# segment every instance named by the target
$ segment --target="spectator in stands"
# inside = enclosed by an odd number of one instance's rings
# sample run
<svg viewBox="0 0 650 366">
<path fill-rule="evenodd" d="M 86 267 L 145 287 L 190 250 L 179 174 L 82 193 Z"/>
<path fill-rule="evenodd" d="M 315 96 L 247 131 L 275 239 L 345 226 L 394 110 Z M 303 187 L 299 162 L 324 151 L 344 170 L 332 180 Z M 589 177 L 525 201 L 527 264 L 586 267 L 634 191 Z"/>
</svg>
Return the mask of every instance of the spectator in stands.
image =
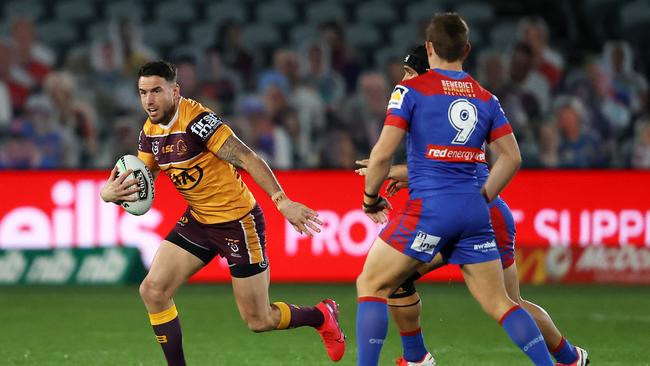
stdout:
<svg viewBox="0 0 650 366">
<path fill-rule="evenodd" d="M 141 119 L 138 115 L 124 114 L 110 121 L 111 128 L 111 132 L 106 140 L 101 145 L 102 150 L 98 155 L 97 166 L 109 168 L 122 156 L 128 154 L 133 154 L 138 148 L 138 138 L 141 127 Z"/>
<path fill-rule="evenodd" d="M 15 59 L 13 60 L 15 65 L 25 71 L 36 85 L 42 85 L 46 76 L 50 71 L 55 61 L 55 55 L 50 49 L 36 41 L 36 28 L 33 21 L 30 17 L 21 16 L 11 20 L 11 32 L 15 47 Z"/>
<path fill-rule="evenodd" d="M 603 167 L 605 162 L 605 157 L 598 136 L 590 129 L 585 120 L 586 116 L 585 110 L 583 104 L 578 98 L 570 96 L 560 96 L 555 100 L 554 117 L 554 122 L 559 131 L 560 139 L 560 143 L 558 148 L 559 166 L 567 168 L 596 168 Z"/>
<path fill-rule="evenodd" d="M 89 58 L 91 73 L 95 95 L 94 102 L 95 109 L 100 120 L 99 126 L 109 127 L 110 125 L 104 118 L 112 119 L 115 115 L 124 111 L 138 112 L 142 109 L 137 90 L 134 86 L 134 80 L 132 75 L 125 75 L 124 70 L 123 57 L 116 48 L 115 43 L 106 35 L 102 35 L 92 40 Z M 104 128 L 100 133 L 107 132 L 108 128 Z"/>
<path fill-rule="evenodd" d="M 637 122 L 635 128 L 635 133 L 630 161 L 631 167 L 639 169 L 650 169 L 650 119 L 646 118 L 641 121 Z"/>
<path fill-rule="evenodd" d="M 508 81 L 508 69 L 504 59 L 501 53 L 494 51 L 489 50 L 479 53 L 477 76 L 482 85 L 493 94 L 499 96 L 504 94 L 504 90 Z"/>
<path fill-rule="evenodd" d="M 23 135 L 17 132 L 15 132 L 10 135 L 8 139 L 0 145 L 0 169 L 36 169 L 40 168 L 41 156 L 35 144 Z"/>
<path fill-rule="evenodd" d="M 9 40 L 0 40 L 0 136 L 2 131 L 7 129 L 13 116 L 12 108 L 11 87 L 11 59 L 13 48 Z"/>
<path fill-rule="evenodd" d="M 394 86 L 401 82 L 404 76 L 404 62 L 403 58 L 392 58 L 388 60 L 385 67 L 386 69 L 386 74 L 389 85 Z"/>
<path fill-rule="evenodd" d="M 193 56 L 185 55 L 174 61 L 177 68 L 177 81 L 181 89 L 183 96 L 201 102 L 199 96 L 200 92 L 199 87 L 199 80 L 197 72 L 197 63 Z"/>
<path fill-rule="evenodd" d="M 201 83 L 200 87 L 201 99 L 209 107 L 217 112 L 226 116 L 233 115 L 237 96 L 242 92 L 243 88 L 242 79 L 238 73 L 228 68 L 223 62 L 221 54 L 217 48 L 213 47 L 208 47 L 205 52 L 205 59 L 203 63 L 203 68 L 200 74 Z"/>
<path fill-rule="evenodd" d="M 57 126 L 68 139 L 67 144 L 77 149 L 69 155 L 66 167 L 79 167 L 86 168 L 93 167 L 94 157 L 98 152 L 97 139 L 95 128 L 95 117 L 93 111 L 90 106 L 78 99 L 75 95 L 75 83 L 72 75 L 66 72 L 53 72 L 46 78 L 44 88 L 46 93 L 53 103 L 54 107 L 54 118 L 57 123 Z"/>
<path fill-rule="evenodd" d="M 534 67 L 534 57 L 532 49 L 527 43 L 520 43 L 516 44 L 513 50 L 510 61 L 510 82 L 506 89 L 505 94 L 514 93 L 519 95 L 522 105 L 526 112 L 529 118 L 538 118 L 545 115 L 549 109 L 551 97 L 551 91 L 548 82 Z"/>
<path fill-rule="evenodd" d="M 533 162 L 528 164 L 531 166 L 540 166 L 544 168 L 556 168 L 560 165 L 559 152 L 560 138 L 558 129 L 556 124 L 552 122 L 553 123 L 546 123 L 540 126 L 539 141 L 539 154 L 532 158 Z"/>
<path fill-rule="evenodd" d="M 604 61 L 605 69 L 611 79 L 612 85 L 612 92 L 614 100 L 630 109 L 633 115 L 642 112 L 645 108 L 648 95 L 648 83 L 646 78 L 642 74 L 635 71 L 633 65 L 633 54 L 630 45 L 625 41 L 608 41 L 604 47 Z"/>
<path fill-rule="evenodd" d="M 325 136 L 324 142 L 322 146 L 320 162 L 320 167 L 328 169 L 344 169 L 349 170 L 355 168 L 355 162 L 357 155 L 354 144 L 350 135 L 346 130 L 335 129 L 328 132 Z"/>
<path fill-rule="evenodd" d="M 124 74 L 129 78 L 133 78 L 136 74 L 141 65 L 156 58 L 156 53 L 150 48 L 143 43 L 142 34 L 139 25 L 132 19 L 128 17 L 119 17 L 121 18 L 112 19 L 109 24 L 109 35 L 113 44 L 116 53 L 120 56 Z"/>
<path fill-rule="evenodd" d="M 291 156 L 286 157 L 282 157 L 282 163 L 277 167 L 286 169 L 296 167 L 296 163 L 301 159 L 295 153 L 295 148 L 299 146 L 301 137 L 300 124 L 296 110 L 288 103 L 286 91 L 282 89 L 278 86 L 273 84 L 269 84 L 264 91 L 263 98 L 267 111 L 274 126 L 281 128 L 289 139 L 291 149 L 287 149 L 287 153 L 291 152 Z M 298 166 L 305 166 L 301 161 Z"/>
<path fill-rule="evenodd" d="M 361 156 L 369 151 L 378 139 L 385 117 L 389 91 L 386 80 L 383 75 L 375 72 L 369 72 L 361 75 L 359 81 L 358 92 L 346 101 L 343 107 L 343 120 L 348 131 L 350 131 L 353 142 L 357 151 Z"/>
<path fill-rule="evenodd" d="M 484 87 L 499 98 L 502 107 L 507 115 L 519 144 L 523 160 L 523 167 L 536 165 L 538 151 L 535 118 L 541 118 L 537 100 L 533 94 L 526 90 L 519 84 L 509 80 L 506 62 L 503 56 L 499 53 L 487 50 L 479 54 L 477 76 Z M 515 77 L 521 77 L 516 73 L 521 72 L 522 67 L 518 65 L 519 60 L 515 60 Z M 513 54 L 513 58 L 520 57 Z"/>
<path fill-rule="evenodd" d="M 321 40 L 328 46 L 330 53 L 330 64 L 333 70 L 337 71 L 341 75 L 345 81 L 348 92 L 353 92 L 357 86 L 357 80 L 362 70 L 361 63 L 357 54 L 346 42 L 343 28 L 337 22 L 326 22 L 320 26 Z"/>
<path fill-rule="evenodd" d="M 302 62 L 302 81 L 316 90 L 322 101 L 330 108 L 335 108 L 339 106 L 346 94 L 345 83 L 342 77 L 335 71 L 331 69 L 329 51 L 325 45 L 319 42 L 312 42 L 307 45 Z"/>
<path fill-rule="evenodd" d="M 217 40 L 214 46 L 219 52 L 224 63 L 228 68 L 235 70 L 241 75 L 244 80 L 245 88 L 250 89 L 254 84 L 254 71 L 255 61 L 251 53 L 241 41 L 241 26 L 236 21 L 228 21 L 214 29 L 217 33 L 215 39 Z"/>
<path fill-rule="evenodd" d="M 57 127 L 53 119 L 54 108 L 50 99 L 42 95 L 30 96 L 26 104 L 26 112 L 23 118 L 19 119 L 14 125 L 13 129 L 19 133 L 22 137 L 32 143 L 35 149 L 39 151 L 38 167 L 47 169 L 63 167 L 68 149 L 74 149 L 70 144 L 66 144 L 60 130 Z"/>
<path fill-rule="evenodd" d="M 3 114 L 12 116 L 17 115 L 23 112 L 24 106 L 31 90 L 37 86 L 33 78 L 22 68 L 14 63 L 16 56 L 16 50 L 14 41 L 8 39 L 4 39 L 0 41 L 0 85 L 3 85 L 9 97 L 5 97 L 4 104 L 8 100 L 10 104 Z"/>
<path fill-rule="evenodd" d="M 531 46 L 533 57 L 533 67 L 543 75 L 546 79 L 551 88 L 555 88 L 561 81 L 564 69 L 564 60 L 560 53 L 552 49 L 549 45 L 549 29 L 545 20 L 540 17 L 526 17 L 521 20 L 519 24 L 519 40 Z"/>
<path fill-rule="evenodd" d="M 257 97 L 246 97 L 240 102 L 238 116 L 239 120 L 234 123 L 234 132 L 247 130 L 245 135 L 241 136 L 242 140 L 265 160 L 272 168 L 285 169 L 291 168 L 293 153 L 290 138 L 283 126 L 274 124 L 263 100 Z"/>
</svg>

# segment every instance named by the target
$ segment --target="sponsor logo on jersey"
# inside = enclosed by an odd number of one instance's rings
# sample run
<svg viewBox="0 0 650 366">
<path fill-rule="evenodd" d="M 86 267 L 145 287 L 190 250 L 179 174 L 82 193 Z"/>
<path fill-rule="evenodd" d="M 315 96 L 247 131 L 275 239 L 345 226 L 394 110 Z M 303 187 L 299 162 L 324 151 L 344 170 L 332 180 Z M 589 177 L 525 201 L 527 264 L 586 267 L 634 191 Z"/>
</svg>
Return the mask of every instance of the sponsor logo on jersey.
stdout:
<svg viewBox="0 0 650 366">
<path fill-rule="evenodd" d="M 422 231 L 418 231 L 414 240 L 410 247 L 412 250 L 423 253 L 432 254 L 441 239 L 441 237 L 436 236 L 426 233 Z"/>
<path fill-rule="evenodd" d="M 426 158 L 434 160 L 450 162 L 484 163 L 486 162 L 485 157 L 485 152 L 478 148 L 474 148 L 455 146 L 450 146 L 428 145 L 427 147 Z"/>
<path fill-rule="evenodd" d="M 221 119 L 212 113 L 207 113 L 195 122 L 191 124 L 190 131 L 200 138 L 204 142 L 208 140 L 212 135 L 223 123 Z"/>
<path fill-rule="evenodd" d="M 183 216 L 179 219 L 178 224 L 180 224 L 182 226 L 186 225 L 189 221 L 189 219 L 185 216 Z"/>
<path fill-rule="evenodd" d="M 491 241 L 480 244 L 475 244 L 474 246 L 474 250 L 476 251 L 480 251 L 485 252 L 496 249 L 496 244 L 495 240 L 491 240 Z"/>
<path fill-rule="evenodd" d="M 441 80 L 442 87 L 443 93 L 448 95 L 459 96 L 476 97 L 475 93 L 473 89 L 473 84 L 472 82 L 456 80 Z"/>
<path fill-rule="evenodd" d="M 391 94 L 390 100 L 389 100 L 387 109 L 396 108 L 394 109 L 399 109 L 401 108 L 406 94 L 409 90 L 409 89 L 401 85 L 397 85 Z"/>
<path fill-rule="evenodd" d="M 196 187 L 200 182 L 204 174 L 203 169 L 198 165 L 187 168 L 171 167 L 165 170 L 165 172 L 178 190 L 190 190 Z"/>
</svg>

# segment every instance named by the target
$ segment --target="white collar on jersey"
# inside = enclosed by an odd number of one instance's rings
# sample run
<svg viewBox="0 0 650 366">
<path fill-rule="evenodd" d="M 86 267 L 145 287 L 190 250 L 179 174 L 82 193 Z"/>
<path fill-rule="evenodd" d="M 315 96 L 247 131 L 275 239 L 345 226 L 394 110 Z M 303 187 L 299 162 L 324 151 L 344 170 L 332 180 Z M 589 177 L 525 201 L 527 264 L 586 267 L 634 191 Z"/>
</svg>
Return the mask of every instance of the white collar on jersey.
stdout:
<svg viewBox="0 0 650 366">
<path fill-rule="evenodd" d="M 159 124 L 159 125 L 162 129 L 166 130 L 172 127 L 177 120 L 179 115 L 180 106 L 180 102 L 184 99 L 183 98 L 182 96 L 179 101 L 179 104 L 173 117 L 167 124 Z"/>
</svg>

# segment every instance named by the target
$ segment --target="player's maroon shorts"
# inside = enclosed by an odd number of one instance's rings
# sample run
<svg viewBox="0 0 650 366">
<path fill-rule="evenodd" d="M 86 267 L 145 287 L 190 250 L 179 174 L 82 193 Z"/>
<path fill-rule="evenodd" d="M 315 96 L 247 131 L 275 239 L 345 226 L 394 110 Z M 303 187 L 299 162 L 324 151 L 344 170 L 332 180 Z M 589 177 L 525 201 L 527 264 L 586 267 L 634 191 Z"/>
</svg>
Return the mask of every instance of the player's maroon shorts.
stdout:
<svg viewBox="0 0 650 366">
<path fill-rule="evenodd" d="M 267 264 L 265 229 L 265 222 L 261 208 L 257 204 L 249 213 L 240 219 L 228 222 L 215 224 L 204 224 L 196 220 L 188 208 L 168 235 L 166 239 L 193 254 L 207 264 L 217 255 L 224 257 L 232 264 L 259 264 L 265 268 Z"/>
</svg>

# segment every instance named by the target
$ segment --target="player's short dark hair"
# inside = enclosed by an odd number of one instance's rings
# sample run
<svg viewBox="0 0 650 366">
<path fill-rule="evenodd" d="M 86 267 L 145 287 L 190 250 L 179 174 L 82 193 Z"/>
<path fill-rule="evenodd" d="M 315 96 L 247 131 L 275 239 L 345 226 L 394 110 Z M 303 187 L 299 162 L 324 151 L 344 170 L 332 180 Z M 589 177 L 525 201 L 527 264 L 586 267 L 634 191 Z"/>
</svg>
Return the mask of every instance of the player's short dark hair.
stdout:
<svg viewBox="0 0 650 366">
<path fill-rule="evenodd" d="M 460 15 L 456 13 L 451 12 L 449 13 L 439 13 L 434 16 L 426 30 L 426 41 L 432 43 L 434 50 L 439 57 L 449 62 L 455 62 L 463 59 L 466 52 L 466 47 L 469 43 L 469 29 L 466 23 Z"/>
<path fill-rule="evenodd" d="M 158 76 L 163 78 L 167 81 L 171 83 L 176 82 L 177 70 L 176 66 L 169 62 L 163 60 L 159 60 L 146 63 L 140 68 L 138 73 L 138 77 L 154 76 Z"/>
</svg>

